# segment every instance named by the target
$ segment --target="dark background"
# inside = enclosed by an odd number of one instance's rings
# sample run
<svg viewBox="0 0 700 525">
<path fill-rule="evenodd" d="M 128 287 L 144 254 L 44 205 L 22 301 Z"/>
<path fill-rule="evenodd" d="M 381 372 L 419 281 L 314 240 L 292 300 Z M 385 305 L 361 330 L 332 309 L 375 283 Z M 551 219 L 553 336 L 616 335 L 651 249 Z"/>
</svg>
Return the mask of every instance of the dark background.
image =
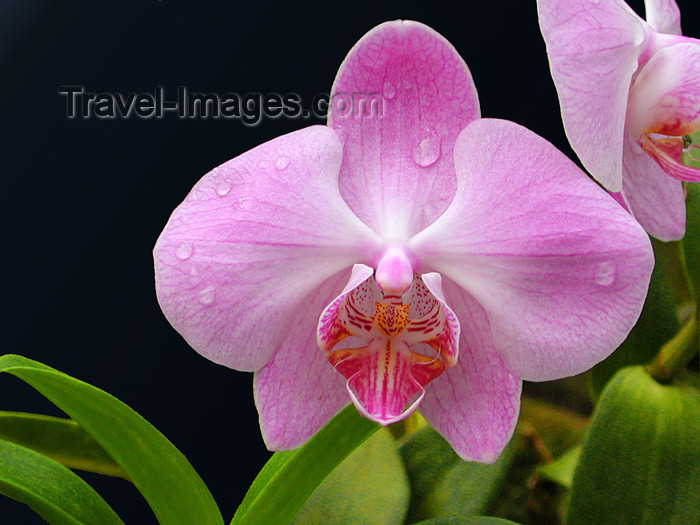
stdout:
<svg viewBox="0 0 700 525">
<path fill-rule="evenodd" d="M 377 23 L 402 17 L 427 23 L 448 38 L 467 61 L 479 91 L 483 116 L 512 119 L 544 136 L 573 158 L 564 136 L 533 1 L 440 2 L 325 3 L 148 0 L 113 2 L 75 2 L 40 0 L 0 0 L 0 10 L 1 250 L 0 327 L 3 353 L 16 353 L 38 360 L 110 392 L 137 410 L 184 452 L 209 487 L 228 522 L 254 476 L 268 457 L 260 435 L 252 395 L 252 374 L 236 372 L 211 363 L 189 348 L 162 316 L 155 298 L 151 250 L 169 215 L 203 174 L 221 163 L 279 135 L 322 120 L 267 119 L 252 128 L 237 120 L 178 119 L 171 113 L 161 119 L 69 120 L 58 87 L 81 84 L 88 92 L 149 92 L 161 85 L 169 99 L 182 84 L 192 91 L 220 93 L 298 93 L 306 100 L 329 90 L 338 66 L 354 43 Z M 136 490 L 124 480 L 85 475 L 127 524 L 155 523 L 154 517 Z M 13 376 L 0 375 L 0 408 L 62 415 L 58 410 Z M 4 524 L 41 522 L 27 507 L 0 496 L 0 521 Z M 697 8 L 691 13 L 691 1 L 680 1 L 686 35 L 700 37 Z M 631 4 L 640 12 L 642 1 Z"/>
</svg>

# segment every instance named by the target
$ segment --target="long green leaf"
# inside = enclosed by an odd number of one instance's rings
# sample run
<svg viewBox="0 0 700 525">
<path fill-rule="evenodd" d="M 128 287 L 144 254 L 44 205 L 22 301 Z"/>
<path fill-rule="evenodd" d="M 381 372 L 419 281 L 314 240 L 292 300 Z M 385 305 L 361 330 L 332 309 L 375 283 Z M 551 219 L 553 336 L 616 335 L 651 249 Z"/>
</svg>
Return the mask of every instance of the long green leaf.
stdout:
<svg viewBox="0 0 700 525">
<path fill-rule="evenodd" d="M 201 479 L 184 456 L 156 429 L 129 407 L 106 392 L 35 361 L 16 355 L 0 356 L 0 370 L 16 376 L 31 385 L 65 412 L 83 428 L 112 458 L 125 472 L 150 505 L 161 525 L 196 525 L 222 524 L 223 520 L 211 494 Z"/>
<path fill-rule="evenodd" d="M 370 525 L 401 525 L 408 509 L 409 495 L 409 483 L 395 441 L 387 429 L 380 429 L 341 463 L 319 486 L 305 503 L 293 521 L 293 525 L 310 525 L 339 523 Z"/>
<path fill-rule="evenodd" d="M 351 453 L 381 426 L 360 416 L 354 406 L 349 406 L 341 412 L 303 446 L 297 450 L 275 453 L 259 473 L 235 514 L 231 524 L 284 525 L 291 522 L 307 499 L 324 479 Z"/>
<path fill-rule="evenodd" d="M 687 525 L 700 523 L 700 448 L 698 440 L 700 433 L 700 393 L 692 387 L 679 384 L 661 385 L 654 380 L 643 367 L 629 367 L 618 372 L 606 387 L 596 407 L 577 467 L 574 474 L 568 517 L 568 525 L 660 525 Z"/>
<path fill-rule="evenodd" d="M 28 505 L 38 514 L 50 523 L 58 525 L 124 525 L 122 521 L 102 498 L 83 480 L 63 465 L 27 448 L 8 442 L 0 440 L 0 493 Z"/>
<path fill-rule="evenodd" d="M 112 459 L 97 442 L 74 421 L 69 419 L 52 417 L 43 415 L 0 411 L 0 439 L 20 445 L 40 453 L 68 467 L 107 475 L 128 478 L 126 474 Z"/>
</svg>

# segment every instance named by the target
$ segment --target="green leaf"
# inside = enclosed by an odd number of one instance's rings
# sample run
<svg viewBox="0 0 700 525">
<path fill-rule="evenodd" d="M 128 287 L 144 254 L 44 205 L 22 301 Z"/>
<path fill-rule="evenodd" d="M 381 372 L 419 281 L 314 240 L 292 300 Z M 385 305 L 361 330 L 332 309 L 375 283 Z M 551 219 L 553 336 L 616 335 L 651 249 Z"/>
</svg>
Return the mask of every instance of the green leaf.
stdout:
<svg viewBox="0 0 700 525">
<path fill-rule="evenodd" d="M 355 407 L 350 405 L 333 418 L 329 423 L 300 448 L 295 450 L 275 453 L 259 473 L 235 514 L 231 524 L 240 524 L 283 525 L 291 522 L 307 499 L 319 485 L 341 462 L 381 426 L 360 416 Z"/>
<path fill-rule="evenodd" d="M 75 422 L 68 419 L 25 413 L 0 411 L 0 439 L 15 443 L 40 453 L 68 467 L 107 475 L 128 478 L 124 472 L 111 458 L 97 442 Z"/>
<path fill-rule="evenodd" d="M 520 444 L 520 438 L 516 436 L 509 444 L 495 464 L 491 465 L 462 461 L 446 441 L 431 427 L 426 427 L 416 433 L 401 446 L 401 451 L 409 478 L 412 496 L 407 521 L 411 523 L 429 518 L 445 516 L 464 516 L 484 513 L 488 511 L 504 482 L 507 474 L 512 466 Z"/>
<path fill-rule="evenodd" d="M 612 376 L 621 368 L 632 365 L 645 364 L 651 361 L 663 345 L 674 336 L 680 327 L 671 290 L 667 264 L 658 255 L 660 251 L 658 243 L 654 242 L 654 249 L 657 256 L 657 263 L 654 268 L 648 294 L 639 320 L 626 339 L 615 352 L 592 369 L 591 382 L 594 395 L 598 396 Z"/>
<path fill-rule="evenodd" d="M 8 442 L 0 440 L 0 493 L 28 505 L 49 523 L 63 525 L 99 524 L 101 525 L 124 524 L 104 500 L 83 480 L 63 465 L 27 448 Z"/>
<path fill-rule="evenodd" d="M 293 521 L 293 525 L 313 525 L 325 523 L 341 523 L 371 525 L 402 525 L 408 507 L 409 497 L 409 489 L 408 480 L 395 442 L 388 429 L 381 429 L 345 459 L 319 486 L 306 502 Z"/>
<path fill-rule="evenodd" d="M 700 393 L 693 388 L 682 384 L 662 385 L 653 380 L 643 367 L 629 367 L 618 372 L 603 392 L 595 411 L 574 476 L 568 518 L 568 525 L 656 525 L 660 524 L 683 525 L 700 523 L 700 506 L 697 501 L 700 490 L 700 447 L 697 440 L 700 435 Z"/>
<path fill-rule="evenodd" d="M 112 458 L 125 472 L 147 501 L 162 525 L 222 524 L 223 520 L 210 492 L 184 456 L 156 429 L 129 407 L 106 392 L 35 361 L 16 355 L 0 356 L 0 370 L 12 374 L 28 383 L 64 411 L 84 429 Z"/>
<path fill-rule="evenodd" d="M 499 518 L 479 516 L 473 516 L 471 517 L 443 517 L 426 520 L 420 522 L 416 525 L 519 525 L 515 522 Z"/>
<path fill-rule="evenodd" d="M 550 463 L 540 465 L 537 469 L 538 474 L 545 478 L 555 482 L 567 488 L 571 488 L 575 469 L 581 454 L 582 447 L 580 445 L 571 448 L 561 456 Z"/>
</svg>

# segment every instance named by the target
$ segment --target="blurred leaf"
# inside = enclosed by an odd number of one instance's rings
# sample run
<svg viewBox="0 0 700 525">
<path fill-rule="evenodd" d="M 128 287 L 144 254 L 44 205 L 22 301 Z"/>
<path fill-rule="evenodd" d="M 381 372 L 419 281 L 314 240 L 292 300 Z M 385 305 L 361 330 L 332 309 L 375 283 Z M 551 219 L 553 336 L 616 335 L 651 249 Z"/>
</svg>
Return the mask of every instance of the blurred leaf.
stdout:
<svg viewBox="0 0 700 525">
<path fill-rule="evenodd" d="M 0 440 L 0 493 L 26 504 L 49 523 L 63 525 L 100 524 L 98 525 L 124 524 L 104 500 L 83 480 L 63 465 L 27 448 L 8 442 Z"/>
<path fill-rule="evenodd" d="M 478 516 L 473 516 L 471 517 L 443 517 L 426 520 L 420 522 L 416 525 L 519 525 L 515 522 L 498 518 Z"/>
<path fill-rule="evenodd" d="M 291 522 L 307 499 L 327 476 L 350 454 L 381 426 L 361 416 L 352 404 L 333 418 L 330 422 L 299 449 L 275 453 L 259 473 L 235 514 L 231 524 L 269 524 L 282 525 Z"/>
<path fill-rule="evenodd" d="M 570 449 L 554 461 L 538 466 L 537 470 L 538 474 L 567 488 L 571 488 L 574 472 L 581 454 L 582 447 L 579 445 Z"/>
<path fill-rule="evenodd" d="M 394 440 L 387 429 L 381 429 L 354 451 L 323 481 L 309 498 L 292 522 L 296 525 L 314 525 L 324 523 L 341 523 L 369 525 L 400 525 L 403 521 L 409 504 L 409 489 L 408 480 Z"/>
<path fill-rule="evenodd" d="M 68 467 L 113 476 L 117 476 L 128 479 L 124 472 L 111 458 L 98 443 L 75 422 L 68 419 L 25 413 L 0 411 L 0 439 L 15 443 L 40 453 Z"/>
<path fill-rule="evenodd" d="M 407 519 L 407 524 L 433 517 L 450 516 L 465 516 L 487 512 L 497 496 L 513 463 L 522 440 L 516 435 L 510 442 L 495 464 L 491 465 L 462 461 L 446 441 L 431 427 L 425 427 L 416 433 L 401 446 L 401 451 L 409 478 L 412 496 Z"/>
<path fill-rule="evenodd" d="M 568 525 L 657 525 L 661 524 L 684 525 L 700 523 L 700 443 L 700 393 L 692 387 L 681 385 L 662 385 L 653 380 L 644 368 L 639 366 L 626 368 L 617 373 L 603 392 L 593 417 L 574 476 L 568 518 Z"/>
<path fill-rule="evenodd" d="M 113 459 L 125 472 L 147 501 L 162 525 L 196 525 L 222 524 L 223 520 L 213 498 L 203 482 L 184 456 L 157 430 L 129 407 L 106 392 L 35 361 L 16 355 L 0 356 L 0 370 L 16 376 L 29 384 L 54 403 L 80 425 Z"/>
<path fill-rule="evenodd" d="M 592 389 L 595 396 L 599 396 L 606 384 L 617 371 L 625 366 L 645 364 L 651 361 L 663 345 L 676 334 L 680 327 L 671 290 L 669 285 L 668 264 L 664 264 L 664 259 L 659 257 L 659 243 L 654 242 L 654 249 L 657 256 L 657 263 L 654 268 L 648 294 L 639 320 L 626 339 L 614 353 L 593 368 L 591 374 Z"/>
<path fill-rule="evenodd" d="M 536 399 L 523 396 L 521 401 L 520 422 L 532 425 L 550 452 L 554 455 L 559 455 L 579 443 L 583 437 L 588 424 L 588 418 L 571 410 L 564 408 Z"/>
</svg>

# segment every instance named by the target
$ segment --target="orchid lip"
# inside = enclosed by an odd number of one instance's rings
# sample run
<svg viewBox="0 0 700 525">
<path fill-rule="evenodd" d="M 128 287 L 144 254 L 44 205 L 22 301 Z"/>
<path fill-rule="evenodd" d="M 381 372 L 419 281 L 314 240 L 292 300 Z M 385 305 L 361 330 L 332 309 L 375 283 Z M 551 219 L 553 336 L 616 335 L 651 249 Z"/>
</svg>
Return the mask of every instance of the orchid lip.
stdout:
<svg viewBox="0 0 700 525">
<path fill-rule="evenodd" d="M 356 285 L 347 289 L 326 308 L 320 318 L 317 332 L 319 345 L 332 365 L 347 379 L 346 386 L 351 399 L 364 416 L 384 425 L 404 419 L 418 407 L 425 393 L 425 386 L 456 363 L 459 324 L 450 308 L 434 295 L 420 276 L 411 273 L 411 282 L 406 286 L 402 284 L 403 293 L 395 293 L 380 286 L 370 268 L 363 265 L 356 265 L 350 282 Z M 405 260 L 396 251 L 388 250 L 384 265 L 395 265 L 402 272 L 406 272 Z"/>
<path fill-rule="evenodd" d="M 686 147 L 686 142 L 684 137 L 666 137 L 655 134 L 644 134 L 639 142 L 640 146 L 653 158 L 668 175 L 679 180 L 687 182 L 700 182 L 700 169 L 689 166 L 683 163 L 683 153 L 691 148 L 695 149 L 695 146 Z"/>
</svg>

